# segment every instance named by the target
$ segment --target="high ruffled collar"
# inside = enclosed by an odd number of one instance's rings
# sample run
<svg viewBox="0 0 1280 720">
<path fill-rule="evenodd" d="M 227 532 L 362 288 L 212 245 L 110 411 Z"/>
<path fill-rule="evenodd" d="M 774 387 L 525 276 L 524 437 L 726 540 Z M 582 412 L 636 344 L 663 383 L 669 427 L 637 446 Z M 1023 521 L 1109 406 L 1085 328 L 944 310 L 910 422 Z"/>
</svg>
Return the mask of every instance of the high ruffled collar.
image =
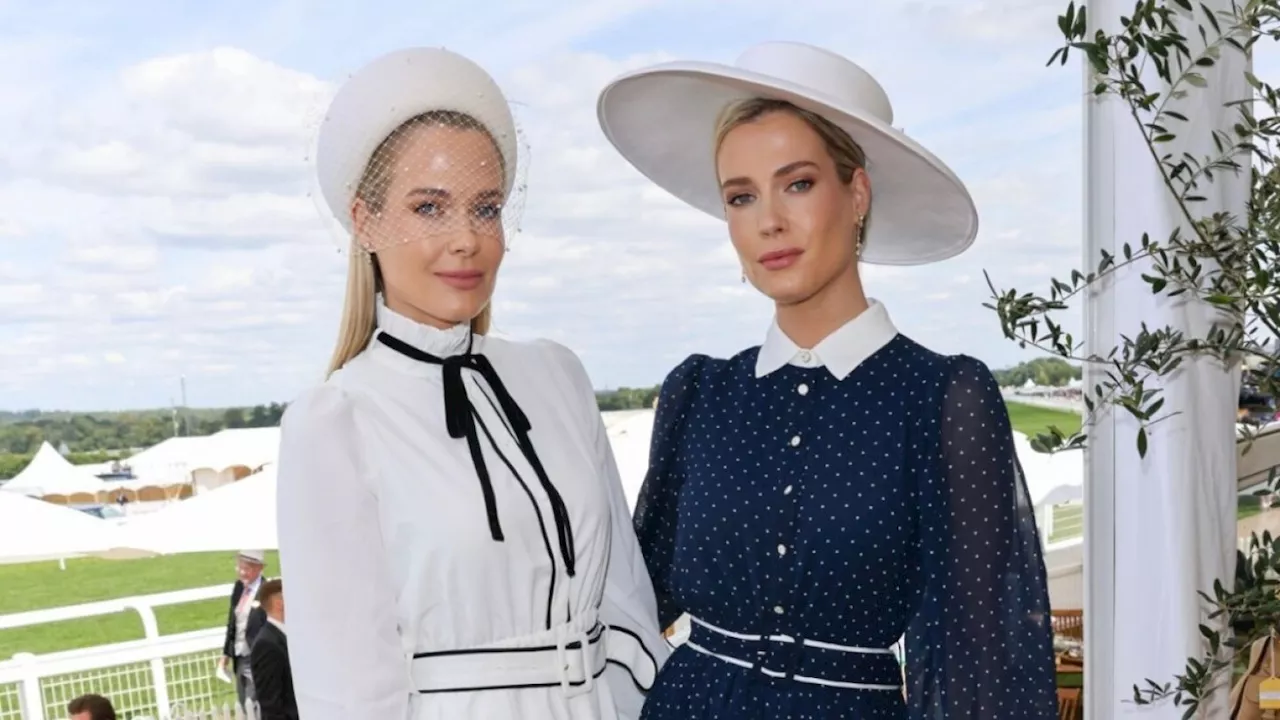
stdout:
<svg viewBox="0 0 1280 720">
<path fill-rule="evenodd" d="M 465 353 L 470 345 L 473 352 L 480 352 L 482 336 L 476 335 L 473 340 L 469 323 L 461 323 L 446 329 L 441 329 L 418 322 L 396 312 L 387 307 L 382 296 L 378 295 L 376 309 L 377 329 L 386 333 L 422 351 L 438 357 L 447 357 Z"/>
</svg>

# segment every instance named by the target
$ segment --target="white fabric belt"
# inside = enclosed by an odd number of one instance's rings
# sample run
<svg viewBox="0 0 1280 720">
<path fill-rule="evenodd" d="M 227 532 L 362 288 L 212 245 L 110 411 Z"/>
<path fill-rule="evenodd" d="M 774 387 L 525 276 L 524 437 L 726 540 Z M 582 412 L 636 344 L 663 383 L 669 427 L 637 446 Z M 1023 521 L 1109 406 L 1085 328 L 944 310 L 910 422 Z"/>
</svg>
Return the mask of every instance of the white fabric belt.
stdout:
<svg viewBox="0 0 1280 720">
<path fill-rule="evenodd" d="M 628 632 L 597 625 L 592 631 L 572 633 L 558 628 L 554 635 L 559 638 L 554 644 L 525 647 L 500 647 L 421 653 L 412 660 L 410 670 L 413 687 L 420 693 L 466 692 L 505 689 L 560 687 L 570 697 L 592 693 L 596 679 L 605 671 L 608 662 L 613 661 L 627 668 L 639 685 L 648 690 L 656 677 L 656 665 L 640 642 Z"/>
<path fill-rule="evenodd" d="M 755 669 L 767 676 L 777 678 L 789 678 L 797 682 L 843 689 L 901 691 L 901 685 L 879 684 L 848 682 L 791 674 L 755 664 L 742 659 L 711 651 L 691 639 L 683 644 L 695 651 L 746 669 Z M 894 655 L 892 648 L 867 648 L 841 645 L 805 639 L 799 640 L 787 635 L 753 635 L 738 633 L 723 629 L 690 615 L 691 622 L 709 631 L 734 640 L 751 642 L 762 641 L 794 644 L 798 642 L 803 646 L 838 652 L 875 655 L 885 654 Z"/>
</svg>

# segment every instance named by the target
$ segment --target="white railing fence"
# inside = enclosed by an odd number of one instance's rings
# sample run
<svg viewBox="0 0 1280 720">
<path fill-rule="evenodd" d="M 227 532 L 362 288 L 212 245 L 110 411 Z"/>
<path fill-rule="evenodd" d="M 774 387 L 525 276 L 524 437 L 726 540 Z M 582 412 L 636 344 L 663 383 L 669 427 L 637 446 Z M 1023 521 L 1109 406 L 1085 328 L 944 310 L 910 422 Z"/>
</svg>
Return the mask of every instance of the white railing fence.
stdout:
<svg viewBox="0 0 1280 720">
<path fill-rule="evenodd" d="M 222 650 L 224 630 L 219 628 L 161 636 L 158 630 L 153 608 L 229 596 L 232 585 L 218 586 L 0 616 L 0 630 L 30 626 L 133 610 L 139 614 L 145 636 L 141 640 L 40 655 L 22 653 L 0 663 L 0 720 L 59 720 L 66 717 L 67 702 L 84 693 L 96 693 L 110 698 L 121 720 L 239 720 L 243 716 L 234 714 L 235 686 L 215 678 L 216 665 Z"/>
</svg>

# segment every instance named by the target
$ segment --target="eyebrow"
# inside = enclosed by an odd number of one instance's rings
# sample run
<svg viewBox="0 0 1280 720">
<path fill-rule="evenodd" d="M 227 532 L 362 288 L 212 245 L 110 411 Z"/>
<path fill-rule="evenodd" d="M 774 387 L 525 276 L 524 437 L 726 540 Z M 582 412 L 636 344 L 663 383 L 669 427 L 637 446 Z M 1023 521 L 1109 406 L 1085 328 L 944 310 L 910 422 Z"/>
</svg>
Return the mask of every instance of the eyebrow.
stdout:
<svg viewBox="0 0 1280 720">
<path fill-rule="evenodd" d="M 773 173 L 773 178 L 784 176 L 804 167 L 818 168 L 817 163 L 807 160 L 801 160 L 790 163 L 779 168 Z M 738 186 L 747 186 L 752 184 L 751 178 L 743 176 L 727 179 L 721 183 L 721 189 Z"/>
<path fill-rule="evenodd" d="M 453 196 L 449 191 L 443 188 L 427 187 L 412 188 L 406 193 L 406 197 L 427 197 L 439 199 L 449 199 Z M 488 189 L 477 194 L 477 199 L 488 200 L 496 199 L 501 200 L 503 196 L 502 191 L 495 189 Z"/>
</svg>

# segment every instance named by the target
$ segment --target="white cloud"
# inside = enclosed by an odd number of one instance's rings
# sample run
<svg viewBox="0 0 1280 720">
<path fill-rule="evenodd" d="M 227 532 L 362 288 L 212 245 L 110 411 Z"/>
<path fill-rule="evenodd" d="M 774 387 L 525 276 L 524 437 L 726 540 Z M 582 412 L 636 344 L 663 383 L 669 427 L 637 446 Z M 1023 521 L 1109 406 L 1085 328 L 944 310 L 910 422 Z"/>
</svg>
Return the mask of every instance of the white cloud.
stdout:
<svg viewBox="0 0 1280 720">
<path fill-rule="evenodd" d="M 970 183 L 983 214 L 982 235 L 971 254 L 930 268 L 866 268 L 866 283 L 905 331 L 941 351 L 964 351 L 1000 364 L 1018 355 L 980 304 L 987 296 L 984 267 L 1001 283 L 1033 283 L 1075 261 L 1079 253 L 1078 77 L 1068 70 L 1041 67 L 1054 42 L 1056 2 L 922 2 L 874 9 L 823 0 L 802 13 L 780 13 L 775 3 L 744 2 L 727 21 L 722 4 L 697 2 L 570 3 L 548 16 L 544 4 L 518 1 L 499 28 L 474 18 L 459 25 L 456 47 L 477 48 L 475 58 L 496 70 L 533 144 L 524 228 L 505 264 L 496 304 L 498 328 L 510 334 L 547 336 L 566 341 L 582 354 L 598 386 L 652 384 L 688 352 L 732 353 L 760 339 L 772 308 L 743 283 L 722 223 L 685 207 L 644 180 L 607 145 L 595 122 L 595 93 L 623 69 L 687 54 L 681 38 L 717 38 L 698 57 L 726 60 L 762 30 L 825 44 L 871 66 L 894 96 L 899 123 L 949 161 Z M 0 45 L 0 84 L 12 79 L 13 100 L 0 109 L 0 130 L 22 139 L 0 147 L 0 358 L 4 405 L 81 407 L 164 405 L 184 374 L 194 405 L 286 400 L 319 375 L 328 355 L 340 308 L 345 262 L 309 197 L 305 157 L 314 122 L 340 73 L 320 77 L 306 62 L 272 61 L 220 37 L 217 42 L 123 63 L 86 88 L 77 76 L 53 72 L 56 44 Z M 324 67 L 323 48 L 344 45 L 336 34 L 282 27 L 280 32 L 310 46 L 312 62 Z M 585 49 L 604 32 L 628 39 L 626 54 Z M 271 3 L 265 17 L 298 19 L 297 3 Z M 362 62 L 386 48 L 361 46 Z M 253 43 L 273 35 L 256 27 Z"/>
</svg>

